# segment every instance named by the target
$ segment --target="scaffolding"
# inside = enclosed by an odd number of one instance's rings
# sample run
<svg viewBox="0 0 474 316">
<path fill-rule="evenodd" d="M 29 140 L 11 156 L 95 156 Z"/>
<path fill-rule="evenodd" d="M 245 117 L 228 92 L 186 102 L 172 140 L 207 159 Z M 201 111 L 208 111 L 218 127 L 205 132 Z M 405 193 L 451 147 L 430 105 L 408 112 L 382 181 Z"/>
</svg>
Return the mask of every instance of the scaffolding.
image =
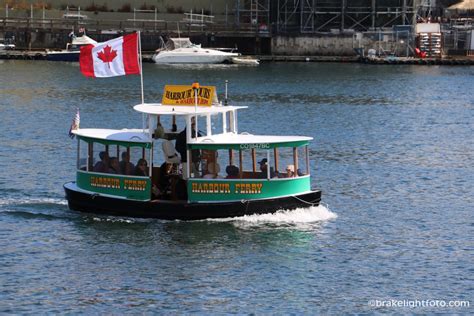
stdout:
<svg viewBox="0 0 474 316">
<path fill-rule="evenodd" d="M 322 32 L 366 31 L 390 27 L 394 25 L 413 25 L 416 20 L 416 0 L 390 0 L 386 1 L 366 0 L 278 0 L 278 11 L 276 23 L 278 33 L 285 32 L 311 33 Z"/>
<path fill-rule="evenodd" d="M 239 25 L 260 25 L 265 24 L 271 26 L 272 32 L 276 34 L 287 33 L 305 34 L 310 33 L 356 31 L 371 31 L 383 28 L 390 28 L 394 25 L 414 25 L 421 2 L 426 10 L 427 0 L 271 0 L 237 0 L 236 7 L 236 17 Z M 428 4 L 429 7 L 434 0 L 430 0 Z"/>
<path fill-rule="evenodd" d="M 236 0 L 236 22 L 237 26 L 241 29 L 259 30 L 264 31 L 268 30 L 268 26 L 270 25 L 270 0 Z"/>
</svg>

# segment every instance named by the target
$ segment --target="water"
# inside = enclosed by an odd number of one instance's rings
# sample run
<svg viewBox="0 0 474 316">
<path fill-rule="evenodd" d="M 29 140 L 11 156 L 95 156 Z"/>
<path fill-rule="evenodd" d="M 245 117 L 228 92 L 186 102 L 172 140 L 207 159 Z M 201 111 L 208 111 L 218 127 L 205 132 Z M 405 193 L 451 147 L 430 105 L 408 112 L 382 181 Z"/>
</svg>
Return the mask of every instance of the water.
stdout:
<svg viewBox="0 0 474 316">
<path fill-rule="evenodd" d="M 77 65 L 34 61 L 0 61 L 0 138 L 0 313 L 7 313 L 206 313 L 309 314 L 332 313 L 472 313 L 474 286 L 474 221 L 473 216 L 474 176 L 474 101 L 471 91 L 474 84 L 474 67 L 383 66 L 350 64 L 276 63 L 252 67 L 167 67 L 144 64 L 146 102 L 159 101 L 164 84 L 202 83 L 217 86 L 222 94 L 224 80 L 230 81 L 230 98 L 233 104 L 250 106 L 240 114 L 240 130 L 257 133 L 309 135 L 315 138 L 311 145 L 313 186 L 322 189 L 324 205 L 314 208 L 283 211 L 278 214 L 193 222 L 146 220 L 85 215 L 68 210 L 61 185 L 75 177 L 75 141 L 69 140 L 67 133 L 76 108 L 81 108 L 81 127 L 129 128 L 141 126 L 141 116 L 131 108 L 140 101 L 139 78 L 135 76 L 111 79 L 88 79 L 81 76 Z M 452 309 L 428 307 L 371 307 L 368 301 L 377 300 L 469 300 L 471 306 Z"/>
</svg>

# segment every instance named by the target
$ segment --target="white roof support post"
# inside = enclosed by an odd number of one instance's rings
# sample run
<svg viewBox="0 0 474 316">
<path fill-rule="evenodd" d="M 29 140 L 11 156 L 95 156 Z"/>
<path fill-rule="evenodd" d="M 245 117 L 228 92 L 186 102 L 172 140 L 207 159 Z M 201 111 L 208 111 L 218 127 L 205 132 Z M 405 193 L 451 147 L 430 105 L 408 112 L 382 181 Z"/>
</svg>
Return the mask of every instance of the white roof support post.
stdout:
<svg viewBox="0 0 474 316">
<path fill-rule="evenodd" d="M 267 150 L 267 179 L 270 179 L 270 167 L 271 169 L 270 165 L 271 167 L 270 160 L 270 152 L 271 151 Z"/>
<path fill-rule="evenodd" d="M 78 136 L 77 139 L 77 169 L 80 169 L 80 140 Z"/>
<path fill-rule="evenodd" d="M 227 119 L 226 112 L 223 112 L 222 115 L 222 120 L 223 124 L 222 127 L 223 131 L 221 132 L 226 133 L 227 133 Z"/>
<path fill-rule="evenodd" d="M 206 127 L 207 135 L 208 136 L 212 136 L 212 131 L 211 116 L 212 115 L 208 114 L 206 116 L 206 121 L 207 129 Z"/>
<path fill-rule="evenodd" d="M 192 116 L 188 116 L 190 115 L 186 116 L 186 135 L 187 143 L 189 143 L 191 141 L 192 137 L 192 131 L 191 120 Z M 186 179 L 189 179 L 190 177 L 190 172 L 191 164 L 190 162 L 191 158 L 190 149 L 189 151 L 186 147 Z"/>
<path fill-rule="evenodd" d="M 186 136 L 187 142 L 190 142 L 192 139 L 192 131 L 191 120 L 191 116 L 186 116 Z"/>
<path fill-rule="evenodd" d="M 197 113 L 194 118 L 195 118 L 195 140 L 197 140 L 198 136 L 199 127 L 198 126 L 198 118 Z M 191 129 L 191 134 L 192 132 L 192 125 L 190 125 Z M 192 134 L 191 135 L 192 137 Z"/>
<path fill-rule="evenodd" d="M 149 160 L 150 160 L 148 164 L 149 168 L 149 175 L 150 179 L 152 177 L 153 165 L 153 146 L 151 146 L 151 148 L 149 150 Z"/>
<path fill-rule="evenodd" d="M 309 152 L 308 145 L 305 146 L 306 162 L 306 174 L 309 175 L 310 173 L 310 167 Z"/>
<path fill-rule="evenodd" d="M 234 110 L 233 113 L 233 132 L 236 134 L 238 134 L 237 121 L 237 111 Z"/>
<path fill-rule="evenodd" d="M 152 123 L 152 119 L 151 115 L 148 114 L 147 117 L 148 130 L 148 134 L 151 140 L 153 133 Z"/>
</svg>

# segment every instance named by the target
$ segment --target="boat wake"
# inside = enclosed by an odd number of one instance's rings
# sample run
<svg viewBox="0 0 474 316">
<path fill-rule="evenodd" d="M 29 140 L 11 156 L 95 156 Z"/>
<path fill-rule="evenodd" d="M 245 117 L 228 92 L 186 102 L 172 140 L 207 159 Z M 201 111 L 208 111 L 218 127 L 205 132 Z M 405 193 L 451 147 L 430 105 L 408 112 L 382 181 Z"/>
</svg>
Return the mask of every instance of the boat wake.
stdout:
<svg viewBox="0 0 474 316">
<path fill-rule="evenodd" d="M 10 197 L 12 198 L 6 198 L 0 199 L 0 214 L 28 218 L 39 217 L 58 218 L 58 212 L 67 211 L 67 203 L 64 199 L 32 197 L 24 197 L 21 199 Z"/>
<path fill-rule="evenodd" d="M 0 199 L 0 206 L 4 206 L 13 205 L 17 206 L 22 205 L 52 205 L 50 204 L 57 205 L 67 205 L 67 201 L 65 199 L 49 198 L 24 198 L 20 200 L 17 198 L 3 198 L 5 199 Z"/>
<path fill-rule="evenodd" d="M 246 215 L 238 217 L 219 219 L 208 219 L 205 221 L 218 222 L 233 222 L 239 225 L 243 225 L 254 226 L 270 224 L 270 225 L 283 226 L 297 226 L 303 224 L 309 224 L 322 222 L 337 218 L 337 214 L 331 211 L 328 206 L 320 205 L 316 207 L 299 208 L 292 210 L 281 210 L 271 214 L 262 214 Z"/>
</svg>

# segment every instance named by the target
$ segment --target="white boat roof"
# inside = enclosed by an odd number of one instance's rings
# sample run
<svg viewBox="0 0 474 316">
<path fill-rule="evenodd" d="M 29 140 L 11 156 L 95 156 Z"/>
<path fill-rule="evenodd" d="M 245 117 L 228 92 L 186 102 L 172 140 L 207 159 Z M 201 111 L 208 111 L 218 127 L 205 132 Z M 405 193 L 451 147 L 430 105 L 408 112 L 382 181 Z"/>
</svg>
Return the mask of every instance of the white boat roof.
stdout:
<svg viewBox="0 0 474 316">
<path fill-rule="evenodd" d="M 123 129 L 119 130 L 111 129 L 103 129 L 87 128 L 85 129 L 78 129 L 71 132 L 76 135 L 89 138 L 100 139 L 114 141 L 130 142 L 141 143 L 148 143 L 153 142 L 148 133 L 144 133 L 142 129 Z"/>
<path fill-rule="evenodd" d="M 147 104 L 139 104 L 134 106 L 134 110 L 143 113 L 147 114 L 160 115 L 191 115 L 197 113 L 198 115 L 215 114 L 227 112 L 239 109 L 247 108 L 247 106 L 198 106 L 197 109 L 193 106 L 167 105 L 163 105 L 160 103 L 149 103 Z"/>
<path fill-rule="evenodd" d="M 78 45 L 97 44 L 97 41 L 94 40 L 86 35 L 83 35 L 79 37 L 75 37 L 72 41 L 73 46 L 74 45 Z"/>
<path fill-rule="evenodd" d="M 219 134 L 210 136 L 203 136 L 198 138 L 197 141 L 194 137 L 188 144 L 201 144 L 218 145 L 222 145 L 229 144 L 227 145 L 250 144 L 265 144 L 286 143 L 304 141 L 310 141 L 314 138 L 305 136 L 288 136 L 266 135 L 254 135 L 246 133 L 239 134 L 231 133 L 227 133 L 223 134 Z"/>
<path fill-rule="evenodd" d="M 169 39 L 172 43 L 174 47 L 172 48 L 176 49 L 177 48 L 188 47 L 192 45 L 193 45 L 189 38 L 169 38 Z"/>
</svg>

